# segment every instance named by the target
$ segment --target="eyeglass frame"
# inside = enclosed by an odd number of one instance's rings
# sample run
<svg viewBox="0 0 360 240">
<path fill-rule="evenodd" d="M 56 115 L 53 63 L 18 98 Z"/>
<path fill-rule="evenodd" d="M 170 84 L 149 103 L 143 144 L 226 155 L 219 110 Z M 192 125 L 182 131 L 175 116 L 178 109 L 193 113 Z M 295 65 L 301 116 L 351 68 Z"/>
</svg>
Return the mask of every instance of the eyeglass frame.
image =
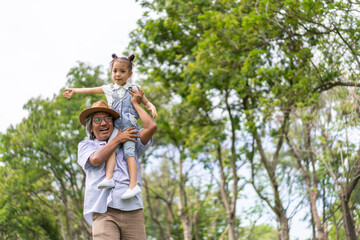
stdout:
<svg viewBox="0 0 360 240">
<path fill-rule="evenodd" d="M 113 121 L 113 117 L 111 116 L 106 116 L 102 118 L 100 117 L 93 118 L 92 122 L 96 125 L 100 125 L 102 121 L 106 121 L 104 122 L 109 123 Z M 102 119 L 98 122 L 96 122 L 95 119 Z"/>
</svg>

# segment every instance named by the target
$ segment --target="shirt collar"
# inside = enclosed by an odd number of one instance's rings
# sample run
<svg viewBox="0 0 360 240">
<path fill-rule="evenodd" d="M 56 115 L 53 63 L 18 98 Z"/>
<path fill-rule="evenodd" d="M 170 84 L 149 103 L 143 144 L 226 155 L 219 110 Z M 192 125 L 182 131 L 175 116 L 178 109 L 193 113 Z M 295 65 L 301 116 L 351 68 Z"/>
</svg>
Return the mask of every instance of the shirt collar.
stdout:
<svg viewBox="0 0 360 240">
<path fill-rule="evenodd" d="M 99 146 L 103 146 L 106 145 L 107 141 L 100 141 L 95 138 L 94 140 Z"/>
<path fill-rule="evenodd" d="M 130 83 L 127 83 L 123 86 L 117 85 L 115 82 L 114 86 L 114 90 L 115 88 L 116 90 L 120 88 L 122 88 L 126 90 L 128 90 L 131 85 Z"/>
</svg>

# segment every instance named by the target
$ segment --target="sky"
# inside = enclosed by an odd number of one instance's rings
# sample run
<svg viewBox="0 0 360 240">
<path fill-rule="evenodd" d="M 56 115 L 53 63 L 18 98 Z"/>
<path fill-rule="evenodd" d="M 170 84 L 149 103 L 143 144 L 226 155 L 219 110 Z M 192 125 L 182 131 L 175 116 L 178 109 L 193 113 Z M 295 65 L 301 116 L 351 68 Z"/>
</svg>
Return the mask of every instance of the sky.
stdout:
<svg viewBox="0 0 360 240">
<path fill-rule="evenodd" d="M 143 10 L 135 0 L 64 0 L 60 1 L 38 0 L 0 0 L 0 80 L 1 84 L 0 105 L 0 132 L 4 133 L 12 125 L 17 125 L 28 114 L 22 107 L 32 98 L 52 98 L 53 94 L 58 94 L 61 88 L 65 86 L 67 74 L 72 67 L 76 66 L 78 61 L 84 62 L 93 66 L 103 65 L 105 71 L 111 59 L 111 53 L 121 55 L 129 44 L 129 33 L 137 27 L 136 22 L 143 15 Z M 309 237 L 309 231 L 306 224 L 296 220 L 291 229 L 292 239 Z M 136 76 L 132 77 L 136 80 Z"/>
<path fill-rule="evenodd" d="M 108 69 L 108 65 L 111 60 L 111 53 L 122 55 L 129 43 L 129 33 L 137 27 L 136 23 L 143 13 L 141 6 L 133 0 L 64 0 L 60 1 L 38 0 L 0 0 L 0 75 L 1 89 L 0 100 L 0 132 L 4 134 L 11 124 L 15 126 L 27 115 L 27 111 L 23 110 L 23 106 L 33 97 L 52 98 L 53 94 L 59 93 L 60 89 L 65 86 L 67 74 L 72 67 L 76 66 L 78 61 L 84 62 L 93 66 L 102 65 L 104 71 Z"/>
</svg>

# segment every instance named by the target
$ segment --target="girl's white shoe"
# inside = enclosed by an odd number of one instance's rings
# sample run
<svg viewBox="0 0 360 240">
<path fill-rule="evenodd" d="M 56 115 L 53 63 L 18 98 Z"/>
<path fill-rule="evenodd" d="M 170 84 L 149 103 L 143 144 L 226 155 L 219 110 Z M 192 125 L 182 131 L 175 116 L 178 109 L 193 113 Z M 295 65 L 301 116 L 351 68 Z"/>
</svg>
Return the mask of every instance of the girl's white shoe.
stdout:
<svg viewBox="0 0 360 240">
<path fill-rule="evenodd" d="M 121 198 L 124 199 L 128 199 L 133 197 L 140 193 L 142 191 L 140 187 L 137 185 L 132 189 L 128 188 L 124 194 L 123 194 Z"/>
<path fill-rule="evenodd" d="M 113 179 L 107 179 L 105 178 L 104 180 L 97 185 L 98 189 L 111 188 L 113 188 L 115 186 L 114 181 Z"/>
</svg>

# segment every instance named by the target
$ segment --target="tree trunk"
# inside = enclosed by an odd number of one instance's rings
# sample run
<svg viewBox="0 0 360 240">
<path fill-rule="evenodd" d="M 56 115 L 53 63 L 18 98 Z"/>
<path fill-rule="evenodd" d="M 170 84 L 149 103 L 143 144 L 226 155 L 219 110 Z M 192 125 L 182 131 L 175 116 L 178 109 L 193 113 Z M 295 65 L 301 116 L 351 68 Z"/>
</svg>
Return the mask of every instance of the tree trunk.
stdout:
<svg viewBox="0 0 360 240">
<path fill-rule="evenodd" d="M 165 191 L 165 198 L 167 206 L 167 223 L 166 230 L 168 238 L 168 239 L 172 239 L 171 234 L 171 229 L 172 215 L 171 204 L 169 204 L 169 197 L 167 191 Z"/>
<path fill-rule="evenodd" d="M 194 230 L 193 230 L 195 237 L 194 235 L 195 240 L 200 240 L 199 238 L 198 227 L 198 223 L 197 225 L 198 221 L 199 212 L 200 211 L 196 210 L 193 215 L 193 221 L 192 221 L 194 226 Z M 199 208 L 198 203 L 199 205 L 199 201 L 198 198 L 196 198 L 195 207 L 197 209 Z"/>
<path fill-rule="evenodd" d="M 315 162 L 312 154 L 311 145 L 310 133 L 311 131 L 309 123 L 305 123 L 306 129 L 306 148 L 309 153 L 310 162 L 312 163 L 313 173 L 313 183 L 310 176 L 308 171 L 302 162 L 302 157 L 301 157 L 297 148 L 294 144 L 292 144 L 288 136 L 286 134 L 286 139 L 291 151 L 295 158 L 299 169 L 301 172 L 305 182 L 307 189 L 310 205 L 312 220 L 316 226 L 317 238 L 319 240 L 325 240 L 326 238 L 324 233 L 324 229 L 319 216 L 316 204 L 318 197 L 318 179 L 315 168 Z M 312 237 L 315 238 L 315 236 Z"/>
<path fill-rule="evenodd" d="M 184 240 L 191 240 L 192 238 L 192 233 L 191 222 L 188 217 L 184 214 L 180 215 L 180 220 L 182 224 L 183 228 Z"/>
<path fill-rule="evenodd" d="M 344 227 L 346 240 L 358 240 L 358 237 L 354 221 L 351 210 L 349 206 L 350 197 L 358 182 L 360 178 L 360 157 L 354 163 L 356 166 L 356 171 L 352 174 L 353 178 L 351 182 L 349 177 L 342 183 L 336 175 L 333 172 L 330 166 L 326 165 L 328 171 L 332 178 L 337 184 L 337 186 L 340 186 L 340 193 L 338 194 L 340 201 L 343 217 Z M 324 132 L 322 136 L 327 136 Z M 360 153 L 360 148 L 358 151 L 358 156 Z"/>
<path fill-rule="evenodd" d="M 221 145 L 218 146 L 218 158 L 220 167 L 221 179 L 220 191 L 222 199 L 226 212 L 226 217 L 228 233 L 228 240 L 235 240 L 236 238 L 235 226 L 236 214 L 236 204 L 238 193 L 238 186 L 239 178 L 237 175 L 237 170 L 238 168 L 236 164 L 237 156 L 235 148 L 236 136 L 236 127 L 237 125 L 232 112 L 232 108 L 229 103 L 229 96 L 230 92 L 228 89 L 225 93 L 225 98 L 224 100 L 229 117 L 231 126 L 231 150 L 230 163 L 232 175 L 233 184 L 232 189 L 232 196 L 231 198 L 225 186 L 227 184 L 223 166 L 222 158 L 221 153 Z"/>
<path fill-rule="evenodd" d="M 229 231 L 228 234 L 229 240 L 234 240 L 236 239 L 235 234 L 235 223 L 233 218 L 231 218 L 228 220 Z M 231 219 L 233 220 L 231 221 L 230 219 Z"/>
<path fill-rule="evenodd" d="M 290 239 L 289 235 L 289 231 L 288 218 L 286 217 L 286 213 L 285 209 L 282 209 L 278 211 L 278 221 L 280 225 L 280 230 L 279 235 L 281 240 L 288 240 Z"/>
<path fill-rule="evenodd" d="M 308 191 L 310 203 L 311 211 L 312 216 L 317 230 L 317 239 L 320 240 L 325 240 L 324 228 L 323 227 L 317 211 L 316 201 L 318 197 L 318 195 L 317 188 L 313 190 L 312 189 L 308 187 Z"/>
<path fill-rule="evenodd" d="M 191 240 L 192 238 L 192 224 L 189 216 L 188 215 L 188 209 L 185 203 L 184 202 L 183 198 L 186 198 L 185 187 L 185 180 L 182 171 L 182 166 L 183 160 L 180 156 L 178 169 L 179 169 L 179 182 L 178 189 L 179 187 L 178 206 L 178 215 L 182 224 L 183 228 L 183 230 L 184 240 Z M 180 155 L 181 157 L 182 152 L 180 150 Z"/>
<path fill-rule="evenodd" d="M 163 240 L 167 240 L 168 239 L 164 232 L 161 222 L 158 220 L 154 213 L 151 200 L 150 197 L 150 193 L 148 185 L 147 178 L 145 177 L 143 177 L 144 184 L 143 186 L 145 190 L 146 196 L 146 200 L 148 205 L 148 209 L 150 213 L 150 216 L 151 218 L 158 227 L 161 236 Z"/>
<path fill-rule="evenodd" d="M 351 195 L 357 184 L 360 178 L 360 159 L 358 158 L 355 162 L 357 165 L 356 171 L 354 173 L 354 177 L 348 184 L 344 183 L 339 184 L 341 188 L 341 192 L 339 195 L 341 203 L 341 207 L 343 212 L 344 224 L 345 231 L 347 240 L 357 240 L 358 238 L 357 232 L 355 226 L 355 225 L 350 207 L 349 208 L 349 203 Z M 359 149 L 358 154 L 360 153 Z"/>
<path fill-rule="evenodd" d="M 224 232 L 227 231 L 228 233 L 228 239 L 231 240 L 235 240 L 235 209 L 230 202 L 229 197 L 230 199 L 228 192 L 227 194 L 226 185 L 226 178 L 223 166 L 221 151 L 221 147 L 220 145 L 218 146 L 217 155 L 218 159 L 220 168 L 220 178 L 221 176 L 220 185 L 220 193 L 223 204 L 226 212 L 226 216 L 227 226 Z"/>
<path fill-rule="evenodd" d="M 342 211 L 343 213 L 344 225 L 346 240 L 358 240 L 357 236 L 354 222 L 349 205 L 349 200 L 347 194 L 343 192 L 347 190 L 343 186 L 341 187 L 341 191 L 340 198 Z"/>
<path fill-rule="evenodd" d="M 289 240 L 289 230 L 288 219 L 286 215 L 286 211 L 282 204 L 278 183 L 276 178 L 275 173 L 277 166 L 279 155 L 280 150 L 282 147 L 284 138 L 287 134 L 287 122 L 289 117 L 290 111 L 285 111 L 283 122 L 281 128 L 281 134 L 278 141 L 275 152 L 274 152 L 272 161 L 269 161 L 265 152 L 262 146 L 262 142 L 257 132 L 254 130 L 253 136 L 256 142 L 257 148 L 259 152 L 261 161 L 264 166 L 269 178 L 272 187 L 275 204 L 275 206 L 271 205 L 270 201 L 259 192 L 257 191 L 261 198 L 266 201 L 271 208 L 275 214 L 278 222 L 280 226 L 279 237 L 282 240 Z"/>
</svg>

